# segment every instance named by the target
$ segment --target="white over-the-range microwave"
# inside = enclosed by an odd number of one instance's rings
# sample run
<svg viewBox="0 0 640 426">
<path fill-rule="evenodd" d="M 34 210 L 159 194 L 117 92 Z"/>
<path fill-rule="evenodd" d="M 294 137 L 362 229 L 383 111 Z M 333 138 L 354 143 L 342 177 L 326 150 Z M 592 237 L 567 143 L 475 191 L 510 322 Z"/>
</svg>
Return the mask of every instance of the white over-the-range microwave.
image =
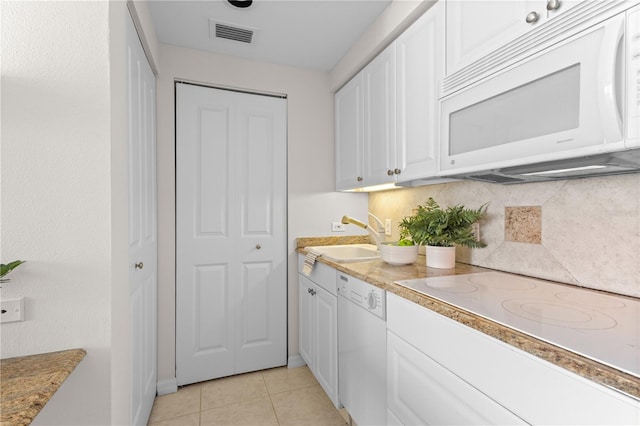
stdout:
<svg viewBox="0 0 640 426">
<path fill-rule="evenodd" d="M 495 51 L 486 57 L 445 78 L 442 87 L 440 176 L 457 177 L 500 183 L 516 183 L 635 172 L 640 172 L 640 6 L 637 1 L 585 1 L 551 21 Z"/>
</svg>

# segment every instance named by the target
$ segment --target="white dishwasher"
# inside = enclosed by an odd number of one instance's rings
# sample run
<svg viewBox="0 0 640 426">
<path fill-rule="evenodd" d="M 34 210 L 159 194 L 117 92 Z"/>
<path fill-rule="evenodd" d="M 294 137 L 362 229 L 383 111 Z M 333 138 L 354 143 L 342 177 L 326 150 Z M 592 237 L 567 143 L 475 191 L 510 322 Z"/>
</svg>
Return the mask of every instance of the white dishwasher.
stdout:
<svg viewBox="0 0 640 426">
<path fill-rule="evenodd" d="M 337 272 L 338 309 L 338 357 L 339 379 L 339 398 L 342 403 L 358 426 L 386 425 L 386 291 L 343 273 Z"/>
</svg>

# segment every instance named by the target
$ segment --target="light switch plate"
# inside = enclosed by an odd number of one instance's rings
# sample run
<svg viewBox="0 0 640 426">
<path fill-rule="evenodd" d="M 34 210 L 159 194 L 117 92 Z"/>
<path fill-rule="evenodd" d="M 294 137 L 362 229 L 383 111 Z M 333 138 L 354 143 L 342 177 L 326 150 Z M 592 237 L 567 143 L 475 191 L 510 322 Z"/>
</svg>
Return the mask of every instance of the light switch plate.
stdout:
<svg viewBox="0 0 640 426">
<path fill-rule="evenodd" d="M 0 307 L 1 311 L 0 319 L 0 323 L 16 322 L 20 321 L 24 321 L 24 298 L 20 298 L 18 299 L 8 299 L 0 301 Z"/>
<path fill-rule="evenodd" d="M 385 222 L 385 235 L 389 236 L 392 235 L 392 224 L 391 219 L 386 219 Z"/>
</svg>

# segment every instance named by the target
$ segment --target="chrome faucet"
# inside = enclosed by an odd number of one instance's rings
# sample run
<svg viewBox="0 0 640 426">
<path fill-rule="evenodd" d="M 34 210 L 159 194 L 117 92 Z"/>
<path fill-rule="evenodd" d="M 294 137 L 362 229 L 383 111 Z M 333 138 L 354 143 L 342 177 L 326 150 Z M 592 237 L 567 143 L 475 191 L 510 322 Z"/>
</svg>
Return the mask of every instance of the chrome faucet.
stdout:
<svg viewBox="0 0 640 426">
<path fill-rule="evenodd" d="M 379 227 L 377 231 L 373 229 L 367 224 L 363 222 L 349 216 L 343 216 L 341 222 L 344 224 L 353 224 L 367 230 L 375 242 L 378 248 L 383 241 L 383 237 L 379 233 L 380 228 L 384 229 L 384 226 L 380 219 L 375 216 L 372 213 L 368 212 L 368 216 L 376 221 Z"/>
</svg>

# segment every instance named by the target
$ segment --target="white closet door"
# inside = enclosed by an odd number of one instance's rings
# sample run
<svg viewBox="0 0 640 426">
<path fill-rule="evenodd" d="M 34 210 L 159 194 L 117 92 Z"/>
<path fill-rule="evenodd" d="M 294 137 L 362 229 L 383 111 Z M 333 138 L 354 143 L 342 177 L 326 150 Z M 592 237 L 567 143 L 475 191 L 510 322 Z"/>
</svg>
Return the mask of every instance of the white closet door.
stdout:
<svg viewBox="0 0 640 426">
<path fill-rule="evenodd" d="M 286 364 L 286 104 L 286 99 L 216 89 L 180 83 L 176 85 L 176 372 L 179 385 Z"/>
<path fill-rule="evenodd" d="M 156 393 L 157 375 L 157 295 L 157 266 L 156 137 L 155 128 L 156 82 L 141 45 L 132 21 L 128 19 L 127 40 L 128 59 L 129 151 L 129 241 L 131 348 L 131 425 L 146 425 L 149 417 Z"/>
</svg>

